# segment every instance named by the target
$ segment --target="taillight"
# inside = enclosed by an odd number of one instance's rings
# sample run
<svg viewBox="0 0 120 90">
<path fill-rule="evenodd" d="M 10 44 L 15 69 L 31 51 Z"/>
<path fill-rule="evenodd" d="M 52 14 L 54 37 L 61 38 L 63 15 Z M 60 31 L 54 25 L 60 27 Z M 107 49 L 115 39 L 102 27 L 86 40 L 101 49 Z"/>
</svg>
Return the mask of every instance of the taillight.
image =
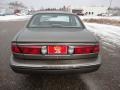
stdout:
<svg viewBox="0 0 120 90">
<path fill-rule="evenodd" d="M 33 55 L 40 54 L 52 54 L 50 53 L 54 54 L 58 53 L 57 54 L 59 53 L 63 55 L 64 54 L 79 54 L 77 55 L 84 54 L 92 54 L 93 53 L 98 54 L 99 52 L 99 45 L 84 45 L 72 46 L 68 46 L 70 47 L 66 46 L 58 46 L 60 47 L 56 46 L 44 46 L 30 45 L 16 45 L 16 43 L 12 43 L 12 47 L 11 48 L 13 53 L 16 54 L 16 53 L 21 54 L 35 54 Z M 69 47 L 67 48 L 65 47 Z"/>
<path fill-rule="evenodd" d="M 87 45 L 83 46 L 75 46 L 74 50 L 74 54 L 86 54 L 95 53 L 99 53 L 99 45 Z"/>
<path fill-rule="evenodd" d="M 100 50 L 99 45 L 95 45 L 97 46 L 94 46 L 94 48 L 93 52 L 95 53 L 99 53 L 99 48 Z"/>
<path fill-rule="evenodd" d="M 20 48 L 23 54 L 40 54 L 41 52 L 40 47 L 38 46 L 20 46 Z"/>
<path fill-rule="evenodd" d="M 11 48 L 13 53 L 21 53 L 21 51 L 19 47 L 15 44 L 12 44 Z"/>
<path fill-rule="evenodd" d="M 15 53 L 28 54 L 41 54 L 41 46 L 27 45 L 20 45 L 12 44 L 12 52 Z"/>
</svg>

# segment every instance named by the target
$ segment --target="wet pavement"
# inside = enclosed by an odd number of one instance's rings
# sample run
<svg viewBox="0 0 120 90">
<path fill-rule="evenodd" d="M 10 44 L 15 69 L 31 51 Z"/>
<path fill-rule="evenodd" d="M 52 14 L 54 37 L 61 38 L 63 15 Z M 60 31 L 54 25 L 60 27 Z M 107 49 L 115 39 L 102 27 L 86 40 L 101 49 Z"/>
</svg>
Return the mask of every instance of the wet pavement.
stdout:
<svg viewBox="0 0 120 90">
<path fill-rule="evenodd" d="M 102 58 L 103 62 L 103 63 L 100 69 L 96 72 L 83 74 L 71 75 L 24 75 L 15 73 L 10 69 L 9 64 L 9 60 L 11 52 L 10 51 L 10 43 L 15 34 L 25 25 L 25 21 L 14 21 L 12 22 L 0 22 L 0 90 L 120 90 L 120 28 L 118 27 L 112 27 L 108 25 L 101 25 L 103 26 L 96 24 L 86 24 L 88 29 L 93 33 L 97 35 L 99 38 L 101 42 L 101 50 L 100 54 Z"/>
</svg>

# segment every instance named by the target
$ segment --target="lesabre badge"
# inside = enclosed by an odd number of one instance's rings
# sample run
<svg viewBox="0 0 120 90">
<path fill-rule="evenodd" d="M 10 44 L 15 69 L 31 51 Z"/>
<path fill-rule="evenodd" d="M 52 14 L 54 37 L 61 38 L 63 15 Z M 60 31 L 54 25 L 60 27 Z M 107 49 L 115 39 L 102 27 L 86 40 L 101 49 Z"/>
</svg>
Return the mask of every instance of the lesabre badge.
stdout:
<svg viewBox="0 0 120 90">
<path fill-rule="evenodd" d="M 61 47 L 60 46 L 56 46 L 54 47 L 55 53 L 61 53 Z"/>
</svg>

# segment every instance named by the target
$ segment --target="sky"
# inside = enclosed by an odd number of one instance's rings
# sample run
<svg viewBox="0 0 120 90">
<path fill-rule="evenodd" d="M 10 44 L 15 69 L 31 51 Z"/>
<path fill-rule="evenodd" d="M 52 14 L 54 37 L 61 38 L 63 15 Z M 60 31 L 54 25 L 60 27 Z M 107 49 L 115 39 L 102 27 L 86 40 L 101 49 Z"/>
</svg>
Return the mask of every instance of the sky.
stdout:
<svg viewBox="0 0 120 90">
<path fill-rule="evenodd" d="M 7 3 L 11 1 L 19 1 L 23 3 L 28 7 L 34 7 L 35 9 L 44 8 L 55 8 L 53 7 L 57 8 L 62 7 L 64 5 L 71 5 L 73 7 L 88 6 L 109 6 L 109 1 L 111 0 L 0 0 L 0 3 Z M 120 0 L 112 0 L 112 5 L 110 6 L 115 7 L 120 7 Z"/>
</svg>

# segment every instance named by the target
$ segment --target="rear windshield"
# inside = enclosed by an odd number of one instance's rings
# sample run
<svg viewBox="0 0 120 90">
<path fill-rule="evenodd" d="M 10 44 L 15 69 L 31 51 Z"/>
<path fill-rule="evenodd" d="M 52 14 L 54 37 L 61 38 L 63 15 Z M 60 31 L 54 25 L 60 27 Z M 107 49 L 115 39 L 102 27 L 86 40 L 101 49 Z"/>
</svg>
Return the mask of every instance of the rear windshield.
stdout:
<svg viewBox="0 0 120 90">
<path fill-rule="evenodd" d="M 30 28 L 35 27 L 33 28 L 37 27 L 35 28 L 42 27 L 83 27 L 81 22 L 80 21 L 75 15 L 63 14 L 38 14 L 34 15 L 32 19 L 30 21 L 28 25 L 28 27 L 32 27 Z"/>
</svg>

